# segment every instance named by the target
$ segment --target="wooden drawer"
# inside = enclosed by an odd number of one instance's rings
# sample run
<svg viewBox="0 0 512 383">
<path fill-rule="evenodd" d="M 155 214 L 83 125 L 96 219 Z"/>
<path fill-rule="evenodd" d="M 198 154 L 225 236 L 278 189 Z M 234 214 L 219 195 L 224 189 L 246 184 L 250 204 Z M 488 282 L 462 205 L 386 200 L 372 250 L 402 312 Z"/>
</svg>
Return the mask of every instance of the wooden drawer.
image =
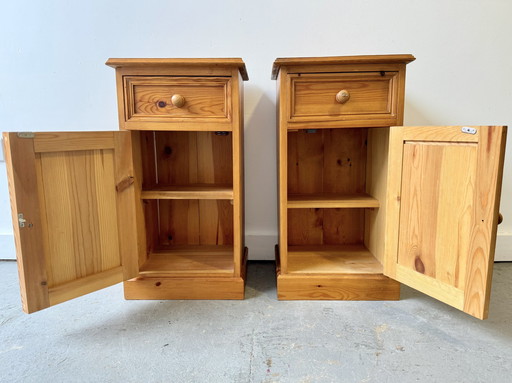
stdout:
<svg viewBox="0 0 512 383">
<path fill-rule="evenodd" d="M 124 87 L 125 121 L 130 122 L 141 122 L 145 121 L 152 122 L 204 121 L 211 122 L 226 122 L 230 120 L 231 103 L 228 96 L 229 78 L 186 77 L 156 76 L 123 76 Z"/>
<path fill-rule="evenodd" d="M 373 121 L 372 125 L 381 123 L 385 126 L 397 118 L 397 72 L 365 72 L 359 73 L 290 74 L 291 94 L 291 102 L 289 122 L 328 121 Z M 337 100 L 337 93 L 344 91 L 345 99 Z"/>
</svg>

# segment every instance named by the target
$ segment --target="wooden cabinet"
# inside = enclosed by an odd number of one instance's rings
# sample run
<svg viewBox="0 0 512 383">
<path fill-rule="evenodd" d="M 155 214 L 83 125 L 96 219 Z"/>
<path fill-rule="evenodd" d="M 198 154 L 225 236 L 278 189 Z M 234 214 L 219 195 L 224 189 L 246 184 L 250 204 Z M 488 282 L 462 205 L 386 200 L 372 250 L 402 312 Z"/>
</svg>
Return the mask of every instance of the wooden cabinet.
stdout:
<svg viewBox="0 0 512 383">
<path fill-rule="evenodd" d="M 242 59 L 109 59 L 106 64 L 116 69 L 120 132 L 4 133 L 4 138 L 23 306 L 27 313 L 33 312 L 122 281 L 127 299 L 243 299 L 247 252 L 244 246 L 243 213 L 243 81 L 248 79 Z"/>
<path fill-rule="evenodd" d="M 506 127 L 490 126 L 402 127 L 406 64 L 414 60 L 412 55 L 391 55 L 387 56 L 367 56 L 276 59 L 272 76 L 278 83 L 279 244 L 276 248 L 278 299 L 304 299 L 387 300 L 399 299 L 401 282 L 479 318 L 487 317 L 503 164 Z"/>
</svg>

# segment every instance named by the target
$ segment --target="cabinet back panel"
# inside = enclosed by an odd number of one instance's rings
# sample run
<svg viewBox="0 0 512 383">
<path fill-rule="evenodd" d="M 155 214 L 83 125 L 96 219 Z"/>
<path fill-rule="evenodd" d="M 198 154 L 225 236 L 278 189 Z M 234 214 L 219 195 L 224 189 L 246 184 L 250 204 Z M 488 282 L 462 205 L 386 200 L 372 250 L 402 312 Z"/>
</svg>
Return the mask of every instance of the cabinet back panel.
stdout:
<svg viewBox="0 0 512 383">
<path fill-rule="evenodd" d="M 233 244 L 233 207 L 229 200 L 158 200 L 159 214 L 159 245 L 229 245 Z"/>
<path fill-rule="evenodd" d="M 213 132 L 158 131 L 145 133 L 142 141 L 142 155 L 144 175 L 143 188 L 150 188 L 157 185 L 161 186 L 200 184 L 222 184 L 233 185 L 233 166 L 232 137 L 231 133 L 225 136 L 217 135 Z"/>
<path fill-rule="evenodd" d="M 315 209 L 288 209 L 288 245 L 329 245 L 360 244 L 363 242 L 364 232 L 364 209 L 355 209 L 317 208 Z"/>
<path fill-rule="evenodd" d="M 44 253 L 47 258 L 48 287 L 52 287 L 97 273 L 121 266 L 117 225 L 115 173 L 114 168 L 114 151 L 110 149 L 95 150 L 40 153 L 37 163 L 38 181 L 41 191 L 39 197 L 42 208 Z"/>
<path fill-rule="evenodd" d="M 464 288 L 466 271 L 467 258 L 470 251 L 472 230 L 474 222 L 477 152 L 477 144 L 441 143 L 423 143 L 405 143 L 403 155 L 403 178 L 401 202 L 398 263 L 407 268 L 418 272 L 460 289 Z M 465 164 L 466 171 L 460 171 L 460 164 Z"/>
<path fill-rule="evenodd" d="M 366 145 L 367 129 L 322 129 L 310 134 L 303 130 L 288 133 L 288 193 L 293 194 L 328 193 L 351 194 L 365 192 L 366 164 Z"/>
</svg>

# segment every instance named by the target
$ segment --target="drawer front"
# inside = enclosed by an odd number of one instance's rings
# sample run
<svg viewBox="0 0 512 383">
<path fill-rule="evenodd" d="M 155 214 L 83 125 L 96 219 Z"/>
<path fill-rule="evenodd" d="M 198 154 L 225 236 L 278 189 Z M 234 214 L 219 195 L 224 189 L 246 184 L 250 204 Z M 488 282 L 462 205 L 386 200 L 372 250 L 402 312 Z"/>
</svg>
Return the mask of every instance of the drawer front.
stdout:
<svg viewBox="0 0 512 383">
<path fill-rule="evenodd" d="M 396 115 L 397 79 L 397 72 L 366 72 L 362 73 L 314 74 L 291 75 L 291 104 L 289 122 L 344 120 L 388 120 Z"/>
<path fill-rule="evenodd" d="M 124 76 L 125 108 L 125 121 L 138 121 L 169 122 L 173 120 L 185 120 L 192 119 L 196 121 L 224 122 L 230 120 L 230 101 L 228 97 L 229 78 L 168 77 L 164 76 Z"/>
</svg>

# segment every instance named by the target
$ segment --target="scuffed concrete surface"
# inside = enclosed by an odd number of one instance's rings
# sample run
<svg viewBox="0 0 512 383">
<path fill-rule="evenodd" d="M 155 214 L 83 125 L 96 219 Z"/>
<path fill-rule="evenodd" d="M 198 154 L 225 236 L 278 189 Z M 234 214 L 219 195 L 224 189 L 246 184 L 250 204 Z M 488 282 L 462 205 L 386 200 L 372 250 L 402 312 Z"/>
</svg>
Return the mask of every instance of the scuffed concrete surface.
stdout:
<svg viewBox="0 0 512 383">
<path fill-rule="evenodd" d="M 123 299 L 122 285 L 117 285 L 31 315 L 21 312 L 16 266 L 15 262 L 0 262 L 0 272 L 3 277 L 3 288 L 0 294 L 0 382 L 234 382 L 238 383 L 267 382 L 311 383 L 316 382 L 512 382 L 512 263 L 496 264 L 489 320 L 480 321 L 406 287 L 402 287 L 402 300 L 397 302 L 276 301 L 275 276 L 272 263 L 250 263 L 246 297 L 245 301 L 127 301 Z"/>
</svg>

